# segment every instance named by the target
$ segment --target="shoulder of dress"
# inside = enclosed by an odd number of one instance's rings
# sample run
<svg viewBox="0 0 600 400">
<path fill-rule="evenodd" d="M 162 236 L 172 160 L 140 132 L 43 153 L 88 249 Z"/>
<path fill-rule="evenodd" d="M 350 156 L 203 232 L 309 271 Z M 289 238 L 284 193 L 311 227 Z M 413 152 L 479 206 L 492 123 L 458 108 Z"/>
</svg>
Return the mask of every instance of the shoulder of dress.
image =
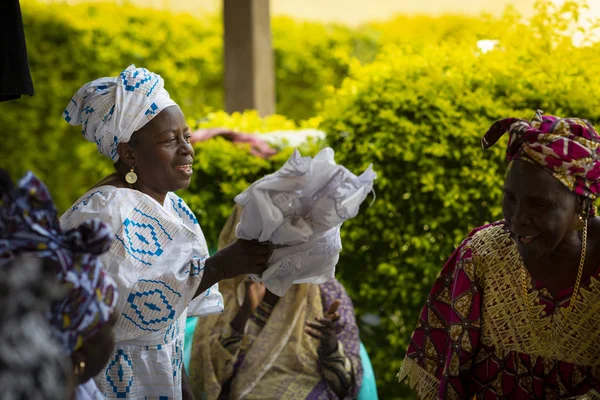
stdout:
<svg viewBox="0 0 600 400">
<path fill-rule="evenodd" d="M 504 221 L 500 221 L 475 229 L 469 236 L 470 247 L 478 252 L 490 248 L 495 248 L 500 244 L 506 245 L 510 240 L 510 234 Z"/>
<path fill-rule="evenodd" d="M 511 239 L 511 236 L 504 221 L 499 221 L 479 228 L 468 237 L 468 243 L 463 252 L 468 252 L 468 257 L 464 257 L 473 263 L 478 274 L 483 274 L 490 264 L 496 265 L 499 260 L 503 260 L 505 255 L 512 253 L 514 243 Z"/>
<path fill-rule="evenodd" d="M 61 225 L 70 228 L 91 217 L 99 218 L 106 222 L 111 219 L 110 217 L 114 212 L 115 209 L 120 207 L 127 202 L 127 198 L 133 194 L 127 193 L 134 191 L 108 186 L 101 186 L 88 191 L 83 195 L 60 217 Z"/>
<path fill-rule="evenodd" d="M 90 190 L 81 196 L 73 205 L 70 209 L 74 211 L 89 205 L 94 206 L 103 206 L 114 201 L 121 201 L 126 198 L 131 190 L 113 187 L 114 186 L 101 186 Z"/>
<path fill-rule="evenodd" d="M 506 229 L 506 225 L 504 221 L 499 221 L 479 227 L 471 231 L 458 248 L 459 254 L 458 260 L 461 262 L 472 262 L 478 257 L 489 252 L 500 247 L 500 243 L 505 243 L 510 236 Z"/>
<path fill-rule="evenodd" d="M 506 222 L 502 220 L 488 224 L 482 226 L 474 229 L 468 236 L 468 238 L 490 238 L 495 237 L 499 235 L 505 234 L 508 232 Z"/>
</svg>

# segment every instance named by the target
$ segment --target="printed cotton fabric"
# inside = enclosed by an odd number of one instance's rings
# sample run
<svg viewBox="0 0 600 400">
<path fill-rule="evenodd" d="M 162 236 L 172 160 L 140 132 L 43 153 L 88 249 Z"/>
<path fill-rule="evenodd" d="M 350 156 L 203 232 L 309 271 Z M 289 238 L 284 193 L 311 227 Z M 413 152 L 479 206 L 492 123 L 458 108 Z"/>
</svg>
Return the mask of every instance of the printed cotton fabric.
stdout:
<svg viewBox="0 0 600 400">
<path fill-rule="evenodd" d="M 587 280 L 582 282 L 578 299 L 572 299 L 572 287 L 563 291 L 554 298 L 542 283 L 529 276 L 530 297 L 527 305 L 522 292 L 521 279 L 522 265 L 516 245 L 503 221 L 476 229 L 469 235 L 446 263 L 432 288 L 411 339 L 399 376 L 400 381 L 406 379 L 422 399 L 563 399 L 584 396 L 588 399 L 599 399 L 600 371 L 600 268 Z M 576 301 L 572 313 L 567 312 L 570 301 Z M 537 310 L 538 314 L 531 315 L 529 308 Z"/>
<path fill-rule="evenodd" d="M 540 165 L 549 171 L 557 179 L 575 194 L 593 199 L 597 198 L 600 191 L 600 137 L 593 126 L 587 120 L 578 118 L 561 118 L 554 116 L 543 115 L 542 111 L 538 110 L 531 121 L 509 118 L 495 122 L 482 139 L 482 147 L 488 148 L 494 145 L 504 133 L 509 133 L 509 141 L 506 153 L 508 160 L 522 159 Z"/>
<path fill-rule="evenodd" d="M 223 300 L 216 284 L 195 299 L 191 300 L 200 283 L 208 253 L 204 236 L 194 215 L 181 198 L 172 193 L 167 194 L 164 205 L 137 190 L 105 186 L 100 186 L 83 195 L 61 219 L 62 225 L 69 227 L 89 218 L 97 218 L 107 223 L 115 236 L 109 251 L 101 257 L 105 266 L 118 285 L 120 295 L 116 310 L 118 314 L 115 330 L 117 344 L 115 351 L 103 373 L 96 377 L 96 384 L 106 398 L 155 399 L 161 396 L 171 399 L 181 399 L 181 369 L 183 361 L 185 322 L 187 315 L 206 315 L 223 311 Z"/>
</svg>

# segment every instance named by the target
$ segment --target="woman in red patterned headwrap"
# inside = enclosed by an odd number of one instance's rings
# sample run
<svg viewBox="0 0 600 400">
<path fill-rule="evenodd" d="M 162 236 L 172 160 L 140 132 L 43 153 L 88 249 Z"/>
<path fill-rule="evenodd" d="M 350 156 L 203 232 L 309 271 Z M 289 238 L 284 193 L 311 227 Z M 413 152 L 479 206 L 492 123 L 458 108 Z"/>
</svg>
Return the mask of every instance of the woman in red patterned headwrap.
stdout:
<svg viewBox="0 0 600 400">
<path fill-rule="evenodd" d="M 509 132 L 507 158 L 510 163 L 504 186 L 503 210 L 504 220 L 478 228 L 471 232 L 447 262 L 433 285 L 414 332 L 399 374 L 400 381 L 406 378 L 422 399 L 551 399 L 574 398 L 600 399 L 600 228 L 600 219 L 595 216 L 593 202 L 600 192 L 600 137 L 590 123 L 582 119 L 545 116 L 539 110 L 531 122 L 515 119 L 497 121 L 482 139 L 484 149 L 494 145 L 504 133 Z"/>
</svg>

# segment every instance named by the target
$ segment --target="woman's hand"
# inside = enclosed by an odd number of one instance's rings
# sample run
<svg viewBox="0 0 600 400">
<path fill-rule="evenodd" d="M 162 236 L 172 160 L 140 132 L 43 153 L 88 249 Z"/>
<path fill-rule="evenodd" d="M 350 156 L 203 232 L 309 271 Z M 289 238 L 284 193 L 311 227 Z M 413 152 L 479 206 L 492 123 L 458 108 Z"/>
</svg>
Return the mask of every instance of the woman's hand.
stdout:
<svg viewBox="0 0 600 400">
<path fill-rule="evenodd" d="M 231 328 L 236 332 L 243 335 L 244 334 L 246 325 L 249 318 L 263 300 L 267 291 L 265 286 L 263 283 L 247 280 L 245 283 L 245 289 L 246 289 L 244 301 L 242 305 L 239 309 L 234 318 L 230 323 Z"/>
<path fill-rule="evenodd" d="M 229 279 L 240 275 L 249 274 L 262 274 L 267 268 L 274 246 L 269 243 L 261 243 L 257 241 L 251 241 L 239 239 L 230 245 L 222 249 L 206 261 L 216 265 L 217 269 L 221 270 L 223 274 L 223 279 Z"/>
<path fill-rule="evenodd" d="M 264 298 L 266 293 L 266 288 L 263 282 L 254 282 L 249 280 L 245 282 L 246 288 L 246 292 L 243 307 L 246 307 L 250 313 L 254 312 L 260 304 Z"/>
<path fill-rule="evenodd" d="M 307 322 L 305 332 L 310 336 L 320 341 L 319 350 L 322 355 L 329 355 L 333 353 L 337 350 L 338 342 L 336 326 L 336 322 L 339 320 L 340 316 L 337 310 L 341 304 L 341 300 L 335 300 L 330 306 L 323 318 L 316 319 L 316 322 Z"/>
<path fill-rule="evenodd" d="M 250 241 L 241 239 L 237 239 L 234 243 L 222 249 L 206 260 L 205 267 L 201 282 L 194 297 L 198 296 L 220 280 L 233 278 L 240 275 L 253 274 L 261 275 L 266 269 L 274 247 L 271 243 L 261 243 L 257 241 Z"/>
</svg>

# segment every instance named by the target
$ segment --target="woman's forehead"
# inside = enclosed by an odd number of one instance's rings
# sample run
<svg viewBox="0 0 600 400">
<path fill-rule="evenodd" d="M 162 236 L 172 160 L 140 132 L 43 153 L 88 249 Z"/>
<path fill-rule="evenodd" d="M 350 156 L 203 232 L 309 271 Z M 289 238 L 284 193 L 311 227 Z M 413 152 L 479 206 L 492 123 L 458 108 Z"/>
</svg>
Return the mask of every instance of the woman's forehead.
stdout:
<svg viewBox="0 0 600 400">
<path fill-rule="evenodd" d="M 572 195 L 568 188 L 549 172 L 542 167 L 536 164 L 522 160 L 515 160 L 512 164 L 508 174 L 504 185 L 506 189 L 519 194 L 554 198 L 558 196 Z"/>
<path fill-rule="evenodd" d="M 153 124 L 152 128 L 160 133 L 166 130 L 171 129 L 176 129 L 187 126 L 186 120 L 184 115 L 180 107 L 175 105 L 167 108 L 159 113 L 149 124 Z"/>
</svg>

